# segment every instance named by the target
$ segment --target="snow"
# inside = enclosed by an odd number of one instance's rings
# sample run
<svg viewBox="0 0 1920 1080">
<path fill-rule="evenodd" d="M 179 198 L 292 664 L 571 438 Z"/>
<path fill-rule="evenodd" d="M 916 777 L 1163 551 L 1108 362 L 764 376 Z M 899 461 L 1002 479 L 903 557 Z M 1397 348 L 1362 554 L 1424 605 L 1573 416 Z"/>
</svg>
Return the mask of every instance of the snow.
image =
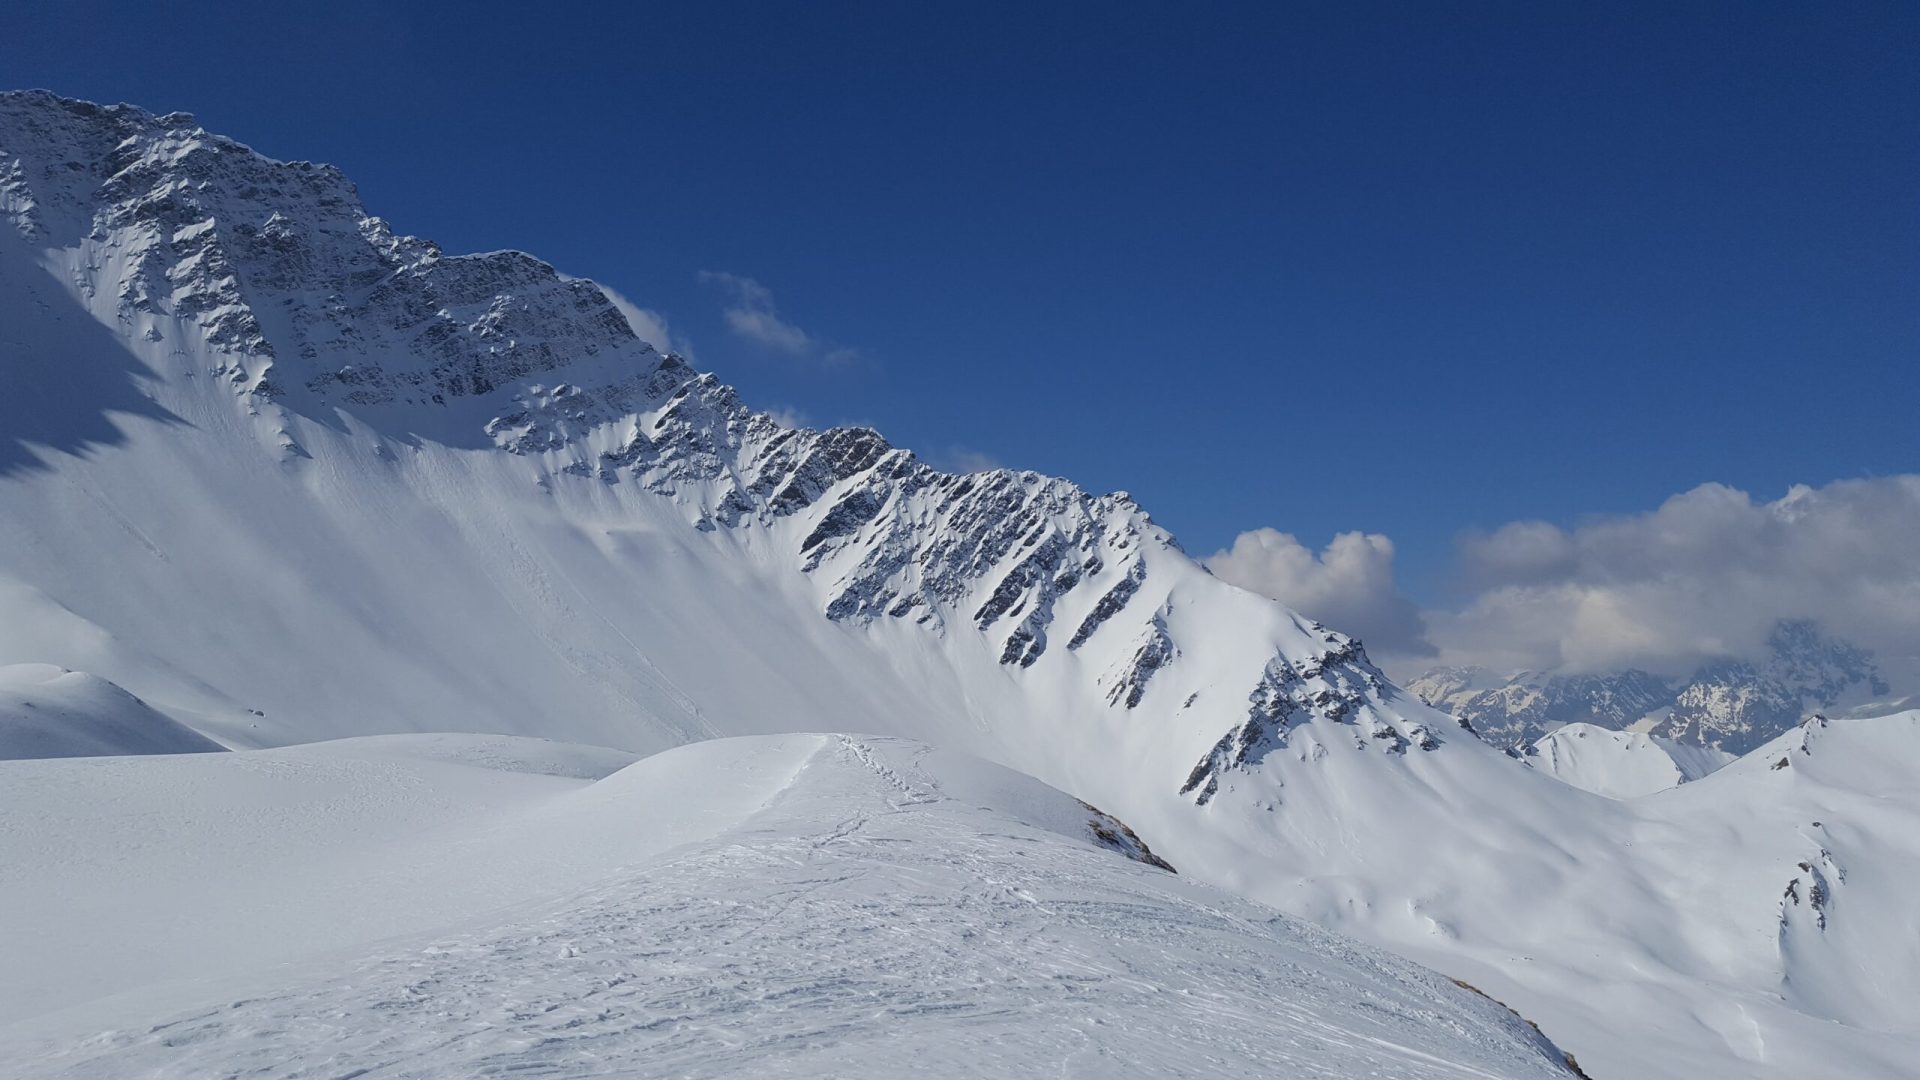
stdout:
<svg viewBox="0 0 1920 1080">
<path fill-rule="evenodd" d="M 0 759 L 20 759 L 137 754 L 174 754 L 218 751 L 225 748 L 150 707 L 106 679 L 48 664 L 10 664 L 0 667 Z"/>
<path fill-rule="evenodd" d="M 1376 942 L 1472 982 L 1534 1018 L 1596 1076 L 1901 1076 L 1920 1049 L 1920 1037 L 1903 1003 L 1920 999 L 1920 929 L 1910 899 L 1920 880 L 1920 796 L 1910 784 L 1920 765 L 1920 713 L 1797 729 L 1710 776 L 1628 801 L 1596 797 L 1516 763 L 1501 773 L 1479 758 L 1439 753 L 1408 761 L 1419 771 L 1363 770 L 1361 756 L 1303 747 L 1269 772 L 1279 800 L 1268 833 L 1241 840 L 1264 857 L 1223 878 L 1220 856 L 1196 848 L 1242 825 L 1220 821 L 1213 833 L 1158 847 L 1238 891 Z M 1826 927 L 1814 928 L 1807 905 L 1782 908 L 1785 888 L 1831 861 Z"/>
<path fill-rule="evenodd" d="M 1632 798 L 1604 799 L 1506 756 L 1384 679 L 1355 642 L 1205 573 L 1130 500 L 1029 473 L 940 474 L 862 429 L 809 432 L 752 412 L 721 382 L 639 342 L 601 291 L 523 255 L 450 257 L 369 217 L 338 172 L 264 160 L 180 121 L 14 94 L 0 102 L 0 554 L 0 664 L 50 664 L 88 673 L 235 753 L 0 762 L 4 967 L 5 1063 L 86 1072 L 238 1069 L 297 1043 L 419 1072 L 478 1072 L 550 1039 L 541 1008 L 592 1027 L 587 1001 L 623 987 L 625 1027 L 591 1050 L 615 1058 L 678 1031 L 679 1072 L 872 1069 L 887 1008 L 918 1016 L 909 1047 L 951 1047 L 954 1022 L 1046 1062 L 1101 1073 L 1101 1047 L 1167 1071 L 1340 1071 L 1389 1043 L 1467 1063 L 1479 1052 L 1440 1046 L 1426 1021 L 1462 1008 L 1449 982 L 1408 966 L 1358 999 L 1396 1003 L 1322 1022 L 1306 984 L 1273 974 L 1376 953 L 1265 912 L 1272 908 L 1408 956 L 1513 1004 L 1599 1076 L 1900 1077 L 1920 1055 L 1920 1026 L 1898 1004 L 1920 998 L 1911 897 L 1920 887 L 1920 738 L 1913 713 L 1794 730 L 1711 776 Z M 858 967 L 831 984 L 801 914 L 867 942 Z M 945 1013 L 881 994 L 892 948 L 945 999 L 972 1003 Z M 1181 877 L 1119 858 L 1137 845 L 1082 805 L 1010 773 L 942 762 L 984 757 L 1111 813 Z M 815 731 L 865 731 L 939 747 L 913 763 L 864 738 L 877 770 Z M 754 997 L 751 944 L 800 982 L 788 997 Z M 784 819 L 761 809 L 805 759 L 834 795 L 781 794 Z M 795 914 L 738 945 L 716 904 L 737 896 L 740 918 Z M 1071 978 L 1028 982 L 1035 957 L 1098 976 L 1080 999 Z M 1074 1027 L 1065 1004 L 1121 1018 L 1096 1034 Z M 558 963 L 566 946 L 589 958 L 579 982 Z M 834 1012 L 871 989 L 871 1015 Z"/>
<path fill-rule="evenodd" d="M 455 1075 L 896 1076 L 919 1067 L 952 1076 L 1070 1076 L 1547 1077 L 1567 1075 L 1554 1048 L 1508 1010 L 1431 972 L 1102 848 L 1080 802 L 995 765 L 900 740 L 795 734 L 709 741 L 647 758 L 595 781 L 572 776 L 584 761 L 617 764 L 602 751 L 526 740 L 368 739 L 211 756 L 0 763 L 0 858 L 17 873 L 0 880 L 7 911 L 0 946 L 36 973 L 32 988 L 10 980 L 0 1030 L 0 1071 L 12 1076 Z"/>
<path fill-rule="evenodd" d="M 1610 730 L 1593 724 L 1568 724 L 1535 741 L 1528 750 L 1528 763 L 1547 775 L 1587 791 L 1616 799 L 1631 798 L 1663 790 L 1703 777 L 1735 759 L 1733 755 L 1709 747 L 1679 743 L 1658 736 Z"/>
</svg>

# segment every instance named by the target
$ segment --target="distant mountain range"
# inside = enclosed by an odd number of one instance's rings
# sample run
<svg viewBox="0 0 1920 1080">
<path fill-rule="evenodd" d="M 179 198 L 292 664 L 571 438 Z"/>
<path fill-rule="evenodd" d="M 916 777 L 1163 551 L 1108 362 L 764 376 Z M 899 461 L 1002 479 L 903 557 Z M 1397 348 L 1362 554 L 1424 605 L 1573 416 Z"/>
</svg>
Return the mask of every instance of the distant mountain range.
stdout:
<svg viewBox="0 0 1920 1080">
<path fill-rule="evenodd" d="M 1757 660 L 1728 659 L 1705 664 L 1685 678 L 1665 678 L 1637 669 L 1595 675 L 1524 671 L 1504 678 L 1482 667 L 1438 667 L 1406 683 L 1407 689 L 1429 703 L 1467 721 L 1488 741 L 1506 747 L 1524 747 L 1568 723 L 1642 732 L 1676 742 L 1742 754 L 1788 730 L 1815 711 L 1843 709 L 1891 694 L 1870 651 L 1827 634 L 1818 624 L 1808 620 L 1782 620 L 1771 631 L 1764 656 Z"/>
</svg>

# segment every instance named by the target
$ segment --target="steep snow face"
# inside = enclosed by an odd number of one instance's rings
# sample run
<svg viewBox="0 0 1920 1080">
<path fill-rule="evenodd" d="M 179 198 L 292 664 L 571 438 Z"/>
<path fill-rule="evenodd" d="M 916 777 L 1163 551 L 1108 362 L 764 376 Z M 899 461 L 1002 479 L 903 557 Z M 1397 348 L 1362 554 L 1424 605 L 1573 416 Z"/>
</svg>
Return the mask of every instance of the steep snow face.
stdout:
<svg viewBox="0 0 1920 1080">
<path fill-rule="evenodd" d="M 0 409 L 0 663 L 52 663 L 109 678 L 163 714 L 234 747 L 277 747 L 334 737 L 444 730 L 548 736 L 646 754 L 720 736 L 849 729 L 918 739 L 1016 767 L 1129 823 L 1110 846 L 1149 848 L 1187 875 L 1389 946 L 1463 977 L 1527 1012 L 1600 1075 L 1894 1075 L 1916 1056 L 1914 1028 L 1839 990 L 1781 992 L 1843 968 L 1858 940 L 1778 938 L 1781 891 L 1803 860 L 1803 801 L 1766 802 L 1722 774 L 1629 802 L 1603 799 L 1527 769 L 1383 678 L 1356 642 L 1207 575 L 1124 494 L 1097 496 L 1035 473 L 941 474 L 867 430 L 791 431 L 748 409 L 719 381 L 637 340 L 597 290 L 519 254 L 453 257 L 385 229 L 331 169 L 269 161 L 174 117 L 26 94 L 0 97 L 0 329 L 8 388 Z M 1830 847 L 1858 896 L 1920 877 L 1910 843 Z M 1832 796 L 1824 827 L 1890 836 L 1909 804 Z M 343 876 L 299 880 L 350 912 L 383 908 Z M 1893 903 L 1849 901 L 1857 933 L 1904 931 Z M 497 906 L 519 896 L 481 868 L 469 895 Z M 276 820 L 291 851 L 326 843 L 290 814 Z M 276 790 L 299 768 L 239 753 Z M 383 934 L 429 933 L 442 922 L 399 925 L 369 910 Z M 551 865 L 525 879 L 593 884 Z M 235 938 L 269 950 L 282 927 Z M 308 1017 L 340 1000 L 316 989 Z"/>
<path fill-rule="evenodd" d="M 1711 748 L 1686 745 L 1641 733 L 1615 731 L 1588 724 L 1567 724 L 1528 746 L 1524 760 L 1541 772 L 1586 791 L 1618 799 L 1646 795 L 1698 779 L 1734 760 L 1734 756 Z"/>
<path fill-rule="evenodd" d="M 1611 729 L 1649 731 L 1678 743 L 1742 753 L 1793 727 L 1812 712 L 1844 710 L 1890 694 L 1871 652 L 1834 638 L 1808 620 L 1782 620 L 1770 635 L 1765 656 L 1758 662 L 1728 660 L 1703 666 L 1688 678 L 1670 681 L 1639 670 L 1583 675 L 1525 672 L 1504 679 L 1480 668 L 1436 668 L 1407 683 L 1408 688 L 1430 704 L 1470 721 L 1483 736 L 1500 745 L 1522 747 L 1565 724 L 1588 724 Z M 1880 715 L 1892 710 L 1881 707 L 1864 715 Z"/>
<path fill-rule="evenodd" d="M 966 756 L 897 740 L 794 734 L 708 741 L 623 766 L 622 756 L 590 748 L 486 737 L 385 738 L 193 758 L 0 763 L 0 850 L 8 974 L 0 977 L 0 1071 L 16 1076 L 455 1075 L 895 1076 L 920 1069 L 946 1076 L 1570 1077 L 1562 1054 L 1514 1014 L 1436 974 L 1112 851 L 1116 821 L 1026 777 Z"/>
</svg>

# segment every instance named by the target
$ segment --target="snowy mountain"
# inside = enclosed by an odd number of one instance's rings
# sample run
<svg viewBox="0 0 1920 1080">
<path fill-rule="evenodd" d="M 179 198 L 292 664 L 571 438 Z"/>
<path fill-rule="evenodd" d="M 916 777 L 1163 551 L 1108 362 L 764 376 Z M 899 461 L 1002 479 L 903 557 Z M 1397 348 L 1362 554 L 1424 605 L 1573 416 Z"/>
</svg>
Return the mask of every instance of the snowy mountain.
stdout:
<svg viewBox="0 0 1920 1080">
<path fill-rule="evenodd" d="M 1724 660 L 1702 666 L 1686 679 L 1666 679 L 1638 670 L 1581 675 L 1526 672 L 1503 678 L 1480 668 L 1447 667 L 1430 670 L 1406 685 L 1423 700 L 1471 722 L 1476 731 L 1500 746 L 1525 745 L 1565 724 L 1586 724 L 1618 730 L 1649 731 L 1679 743 L 1743 753 L 1792 728 L 1815 711 L 1836 712 L 1891 693 L 1870 652 L 1826 634 L 1807 620 L 1783 620 L 1774 627 L 1760 661 Z"/>
<path fill-rule="evenodd" d="M 1260 982 L 1267 959 L 1329 972 L 1360 947 L 1274 920 L 1273 908 L 1400 953 L 1512 1004 L 1598 1076 L 1896 1076 L 1920 1049 L 1920 1028 L 1883 1003 L 1920 993 L 1901 892 L 1920 879 L 1920 805 L 1889 777 L 1920 766 L 1916 716 L 1834 722 L 1798 769 L 1747 758 L 1700 780 L 1636 799 L 1602 799 L 1510 758 L 1386 679 L 1357 642 L 1207 574 L 1129 498 L 1022 471 L 943 474 L 868 429 L 798 430 L 748 408 L 725 384 L 640 340 L 603 291 L 520 253 L 451 256 L 372 217 L 337 170 L 269 160 L 191 121 L 31 93 L 0 95 L 0 472 L 0 664 L 55 665 L 119 687 L 156 716 L 240 753 L 0 763 L 0 791 L 55 808 L 0 817 L 24 890 L 95 914 L 13 931 L 68 983 L 0 980 L 9 999 L 65 1003 L 0 1034 L 0 1060 L 85 1073 L 110 1052 L 161 1071 L 239 1070 L 263 1052 L 245 1033 L 367 1006 L 366 978 L 392 992 L 394 1055 L 418 1073 L 443 1065 L 410 1049 L 484 1022 L 531 1039 L 549 1037 L 537 1016 L 479 1014 L 456 988 L 493 970 L 514 987 L 567 978 L 554 926 L 613 956 L 642 947 L 620 927 L 638 917 L 690 929 L 646 976 L 605 966 L 535 1002 L 592 1025 L 595 978 L 658 995 L 656 1012 L 618 1014 L 722 1033 L 794 1000 L 807 1031 L 846 1031 L 849 1056 L 873 1028 L 834 1012 L 826 989 L 753 1000 L 751 958 L 714 914 L 674 904 L 690 888 L 754 898 L 739 919 L 765 917 L 769 963 L 847 944 L 848 911 L 869 904 L 868 927 L 907 926 L 929 887 L 967 935 L 898 954 L 867 953 L 842 989 L 932 971 L 952 980 L 910 1008 L 936 1031 L 948 989 L 1052 957 L 1068 988 L 1077 969 L 1202 992 L 1169 973 L 1188 965 L 1237 989 L 1206 1004 L 1218 1067 L 1353 1069 L 1333 1041 L 1410 1076 L 1418 1053 L 1483 1062 L 1425 1024 L 1428 1006 L 1469 1043 L 1508 1053 L 1502 1010 L 1479 1015 L 1412 974 L 1344 984 L 1409 1027 L 1401 1035 L 1310 1014 L 1311 981 Z M 997 762 L 1114 815 L 1105 830 L 1218 890 L 1205 901 L 1072 829 L 1073 860 L 1008 829 L 1033 799 L 1004 783 L 956 819 L 914 801 L 925 784 L 827 785 L 809 811 L 668 858 L 668 808 L 620 782 L 564 803 L 582 774 L 644 754 L 690 786 L 751 800 L 782 797 L 747 774 L 798 743 L 726 737 L 868 731 Z M 333 906 L 295 980 L 259 999 L 183 913 L 209 903 L 205 852 L 267 849 L 231 903 L 275 906 L 261 886 L 296 872 Z M 321 740 L 451 731 L 461 758 L 496 761 L 445 786 L 402 761 L 419 742 L 379 744 L 372 763 L 329 773 Z M 57 801 L 84 778 L 211 802 L 128 855 L 117 800 Z M 91 1042 L 59 1061 L 41 1043 L 65 1030 L 150 1030 L 166 1015 L 224 999 L 246 1015 L 188 1019 L 199 1058 L 145 1035 Z M 916 831 L 889 868 L 841 863 L 839 826 L 880 821 Z M 684 1014 L 678 977 L 707 954 L 731 964 L 721 1016 Z M 317 770 L 330 776 L 310 800 L 347 820 L 337 833 L 293 810 L 201 842 L 196 829 L 245 826 Z M 86 931 L 129 918 L 102 882 L 138 878 L 176 890 L 112 941 Z M 1139 1021 L 1130 1005 L 1084 1042 L 1087 1073 L 1149 1046 L 1114 1033 Z M 513 739 L 533 737 L 616 748 L 542 762 Z M 109 1002 L 107 991 L 164 970 L 201 980 Z M 1140 923 L 1074 899 L 1110 888 L 1138 899 Z M 686 1042 L 685 1072 L 718 1072 L 746 1061 Z M 523 795 L 565 821 L 557 834 L 510 822 Z M 246 957 L 288 935 L 269 917 L 233 940 Z M 506 1042 L 483 1040 L 448 1070 L 510 1062 Z M 1329 1046 L 1322 1058 L 1275 1056 L 1288 1031 Z M 1183 950 L 1151 952 L 1170 904 Z M 289 1045 L 331 1045 L 340 1033 L 310 1026 Z M 1804 925 L 1815 883 L 1826 927 Z M 652 866 L 658 887 L 614 874 Z M 852 1056 L 795 1067 L 837 1073 Z M 579 893 L 520 893 L 528 880 Z"/>
<path fill-rule="evenodd" d="M 1767 658 L 1760 664 L 1736 661 L 1703 667 L 1677 694 L 1672 711 L 1650 730 L 1679 741 L 1743 752 L 1800 722 L 1807 714 L 1820 709 L 1840 709 L 1871 697 L 1885 697 L 1890 691 L 1868 651 L 1822 634 L 1817 626 L 1803 620 L 1780 623 L 1769 638 Z"/>
<path fill-rule="evenodd" d="M 1705 776 L 1735 760 L 1734 756 L 1712 748 L 1687 745 L 1642 733 L 1617 731 L 1581 723 L 1564 725 L 1526 747 L 1523 759 L 1538 770 L 1581 789 L 1612 798 L 1631 798 L 1667 789 Z"/>
<path fill-rule="evenodd" d="M 1216 782 L 1298 717 L 1332 716 L 1388 749 L 1436 744 L 1425 714 L 1377 708 L 1384 682 L 1355 643 L 1212 581 L 1122 493 L 1097 497 L 1036 473 L 941 474 L 867 429 L 795 430 L 745 408 L 731 388 L 638 340 L 601 290 L 516 252 L 452 258 L 369 217 L 337 170 L 271 161 L 176 116 L 158 117 L 27 94 L 6 98 L 0 137 L 11 151 L 0 200 L 16 227 L 8 281 L 21 377 L 44 399 L 75 396 L 67 354 L 90 346 L 72 337 L 112 332 L 96 435 L 68 417 L 14 409 L 15 473 L 47 467 L 27 446 L 102 452 L 117 440 L 104 411 L 115 406 L 186 443 L 250 442 L 251 462 L 177 465 L 162 479 L 127 478 L 182 508 L 181 486 L 246 496 L 184 523 L 211 549 L 232 533 L 320 530 L 343 556 L 306 574 L 370 570 L 393 550 L 428 548 L 441 563 L 448 529 L 499 529 L 498 516 L 460 511 L 503 500 L 581 527 L 615 569 L 634 565 L 653 534 L 773 571 L 810 633 L 773 638 L 889 639 L 991 660 L 996 683 L 1045 687 L 1113 725 L 1166 730 L 1144 719 L 1181 712 L 1188 773 Z M 243 660 L 260 639 L 231 614 L 199 640 L 181 640 L 178 626 L 136 636 L 171 674 L 202 687 L 159 692 L 235 743 L 270 742 L 388 727 L 387 718 L 348 719 L 341 688 L 208 660 L 209 651 Z M 368 637 L 355 681 L 413 680 L 419 658 L 392 655 L 399 626 L 371 615 L 401 582 L 345 598 L 326 580 L 310 608 L 343 615 L 305 655 L 338 656 Z M 605 703 L 630 714 L 570 733 L 657 747 L 712 733 L 695 701 L 653 683 L 612 687 Z M 517 728 L 531 702 L 477 699 L 458 664 L 388 698 L 415 722 Z M 409 592 L 505 579 L 534 595 L 508 598 L 513 615 L 654 591 L 658 586 L 550 596 L 537 543 L 478 573 L 405 574 Z M 1200 648 L 1202 600 L 1245 609 L 1262 630 L 1230 659 Z M 583 673 L 630 684 L 634 640 L 620 639 L 617 659 L 589 646 L 558 646 L 568 695 Z M 371 491 L 412 488 L 457 522 L 394 521 L 344 530 L 341 512 L 380 517 L 419 511 L 362 505 Z M 257 594 L 263 585 L 246 571 L 304 546 L 277 534 L 234 553 L 209 588 Z M 76 552 L 44 550 L 13 576 L 31 589 L 76 569 Z M 543 637 L 576 637 L 593 618 L 555 610 Z M 39 504 L 39 519 L 79 524 L 100 506 Z M 252 503 L 270 474 L 299 506 Z M 272 706 L 266 726 L 231 705 L 239 693 Z M 853 679 L 921 697 L 916 679 Z M 183 585 L 177 562 L 150 584 L 163 593 Z M 513 488 L 492 500 L 459 484 Z M 415 639 L 440 645 L 463 635 L 426 632 Z M 256 614 L 280 621 L 287 595 Z M 378 552 L 354 549 L 399 530 Z M 482 448 L 505 452 L 476 456 L 434 452 Z M 792 697 L 749 693 L 754 705 Z M 1215 754 L 1222 737 L 1245 747 Z M 217 514 L 230 529 L 202 529 Z"/>
<path fill-rule="evenodd" d="M 1504 746 L 1524 745 L 1563 724 L 1582 723 L 1610 729 L 1627 729 L 1673 703 L 1674 688 L 1666 681 L 1645 672 L 1631 670 L 1611 675 L 1551 675 L 1526 671 L 1504 678 L 1478 667 L 1447 667 L 1432 669 L 1407 683 L 1407 689 L 1432 705 L 1469 721 L 1476 732 L 1493 744 Z"/>
</svg>

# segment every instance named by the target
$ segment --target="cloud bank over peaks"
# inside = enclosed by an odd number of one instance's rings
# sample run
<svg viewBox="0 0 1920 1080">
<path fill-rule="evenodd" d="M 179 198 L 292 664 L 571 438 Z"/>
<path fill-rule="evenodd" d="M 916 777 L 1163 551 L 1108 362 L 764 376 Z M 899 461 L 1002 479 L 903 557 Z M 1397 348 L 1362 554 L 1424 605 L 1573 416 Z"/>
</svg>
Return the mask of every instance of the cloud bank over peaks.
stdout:
<svg viewBox="0 0 1920 1080">
<path fill-rule="evenodd" d="M 1724 484 L 1705 484 L 1672 497 L 1651 512 L 1600 519 L 1569 529 L 1529 520 L 1461 539 L 1459 569 L 1474 598 L 1456 613 L 1429 615 L 1435 642 L 1447 658 L 1495 667 L 1597 672 L 1632 667 L 1676 675 L 1708 659 L 1755 656 L 1779 619 L 1813 619 L 1841 638 L 1872 648 L 1893 670 L 1912 670 L 1920 653 L 1920 475 L 1837 481 L 1819 488 L 1797 485 L 1776 501 L 1762 501 Z"/>
<path fill-rule="evenodd" d="M 1206 563 L 1221 578 L 1283 601 L 1301 612 L 1366 640 L 1372 653 L 1403 679 L 1435 664 L 1483 666 L 1501 674 L 1524 670 L 1588 675 L 1637 668 L 1662 675 L 1686 675 L 1708 661 L 1764 658 L 1770 633 L 1784 620 L 1811 620 L 1833 636 L 1872 650 L 1886 674 L 1906 692 L 1920 691 L 1920 474 L 1795 486 L 1771 502 L 1715 482 L 1672 496 L 1652 511 L 1594 519 L 1572 527 L 1524 520 L 1459 538 L 1455 572 L 1468 597 L 1455 608 L 1420 610 L 1394 581 L 1394 546 L 1386 536 L 1344 533 L 1317 554 L 1292 536 L 1269 528 L 1246 532 Z"/>
<path fill-rule="evenodd" d="M 1386 535 L 1349 532 L 1337 535 L 1318 555 L 1292 535 L 1270 528 L 1261 528 L 1240 534 L 1230 548 L 1203 561 L 1217 577 L 1246 589 L 1282 601 L 1303 614 L 1362 639 L 1370 650 L 1383 655 L 1434 656 L 1422 615 L 1411 600 L 1400 592 L 1393 577 L 1394 545 Z"/>
</svg>

